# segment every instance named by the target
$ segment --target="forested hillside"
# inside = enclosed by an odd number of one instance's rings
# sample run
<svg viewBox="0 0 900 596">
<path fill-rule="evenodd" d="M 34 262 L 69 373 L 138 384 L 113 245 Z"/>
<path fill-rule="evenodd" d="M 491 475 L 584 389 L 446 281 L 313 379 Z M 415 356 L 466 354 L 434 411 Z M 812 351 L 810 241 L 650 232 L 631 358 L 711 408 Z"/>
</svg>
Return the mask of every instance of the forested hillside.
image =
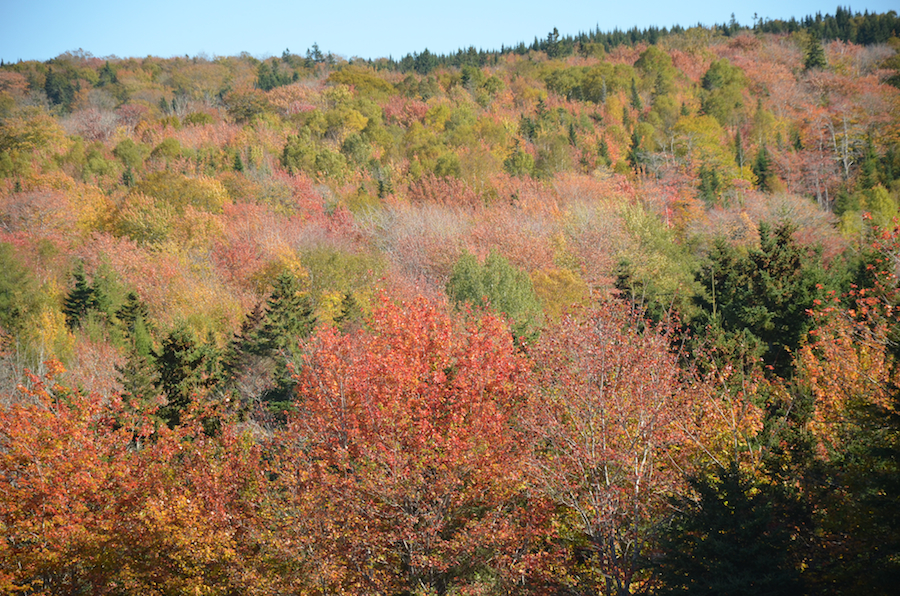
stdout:
<svg viewBox="0 0 900 596">
<path fill-rule="evenodd" d="M 97 58 L 81 51 L 0 68 L 0 592 L 31 594 L 887 594 L 900 579 L 900 320 L 900 20 L 895 13 L 861 15 L 839 7 L 834 16 L 702 27 L 560 34 L 496 50 L 349 60 L 317 49 L 271 57 Z"/>
</svg>

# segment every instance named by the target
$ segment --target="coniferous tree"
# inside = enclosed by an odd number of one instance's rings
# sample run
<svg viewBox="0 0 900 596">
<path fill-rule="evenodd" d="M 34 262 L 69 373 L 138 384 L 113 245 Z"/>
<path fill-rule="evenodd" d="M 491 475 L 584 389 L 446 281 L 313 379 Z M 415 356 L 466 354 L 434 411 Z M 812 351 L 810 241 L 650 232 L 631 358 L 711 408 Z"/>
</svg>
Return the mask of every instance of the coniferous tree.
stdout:
<svg viewBox="0 0 900 596">
<path fill-rule="evenodd" d="M 362 310 L 352 293 L 348 291 L 344 293 L 341 304 L 339 313 L 334 318 L 334 322 L 342 331 L 346 332 L 356 323 L 362 320 L 363 315 Z"/>
<path fill-rule="evenodd" d="M 609 153 L 609 149 L 608 144 L 605 137 L 601 137 L 598 143 L 598 156 L 603 164 L 607 166 L 611 164 L 611 159 Z"/>
<path fill-rule="evenodd" d="M 631 143 L 627 157 L 629 163 L 634 170 L 640 173 L 642 167 L 643 167 L 645 158 L 644 151 L 642 147 L 642 141 L 640 135 L 637 130 L 634 130 L 631 136 Z"/>
<path fill-rule="evenodd" d="M 792 356 L 813 324 L 808 312 L 835 282 L 822 267 L 818 253 L 798 245 L 793 239 L 794 223 L 782 222 L 774 228 L 765 223 L 759 225 L 760 247 L 743 253 L 723 239 L 716 241 L 706 263 L 697 274 L 697 280 L 706 290 L 695 300 L 701 311 L 692 324 L 695 336 L 702 337 L 710 333 L 722 333 L 720 349 L 725 350 L 725 344 L 761 356 L 776 374 L 785 377 L 792 367 Z"/>
<path fill-rule="evenodd" d="M 768 486 L 755 483 L 734 464 L 727 469 L 719 470 L 708 478 L 694 478 L 691 483 L 697 495 L 697 500 L 685 498 L 676 500 L 674 505 L 679 514 L 662 541 L 663 555 L 656 566 L 663 588 L 657 593 L 669 596 L 715 595 L 720 596 L 794 595 L 800 593 L 799 573 L 790 558 L 791 538 L 788 525 L 774 505 L 779 499 Z"/>
<path fill-rule="evenodd" d="M 698 172 L 700 183 L 699 189 L 700 195 L 706 203 L 712 205 L 718 203 L 719 193 L 721 182 L 718 173 L 714 168 L 708 168 L 702 165 Z"/>
<path fill-rule="evenodd" d="M 108 59 L 98 72 L 99 78 L 97 85 L 99 87 L 117 83 L 118 82 L 115 70 L 111 66 Z"/>
<path fill-rule="evenodd" d="M 71 329 L 76 329 L 89 311 L 98 308 L 98 302 L 97 291 L 94 285 L 88 282 L 84 270 L 83 263 L 79 262 L 75 270 L 72 275 L 76 283 L 64 300 L 63 307 L 63 312 L 65 316 L 67 326 Z"/>
<path fill-rule="evenodd" d="M 821 40 L 817 37 L 811 36 L 807 46 L 805 54 L 804 67 L 805 70 L 810 70 L 816 68 L 824 68 L 827 64 L 825 55 Z"/>
<path fill-rule="evenodd" d="M 117 378 L 122 387 L 123 395 L 127 395 L 146 403 L 161 393 L 159 386 L 159 375 L 156 365 L 156 358 L 148 332 L 142 322 L 138 320 L 134 332 L 131 345 L 124 365 L 116 366 Z"/>
<path fill-rule="evenodd" d="M 640 113 L 643 109 L 643 104 L 640 95 L 637 90 L 636 83 L 634 77 L 631 80 L 631 104 L 634 109 Z"/>
<path fill-rule="evenodd" d="M 180 424 L 182 413 L 188 408 L 197 392 L 210 387 L 216 380 L 209 374 L 214 365 L 209 360 L 211 356 L 210 352 L 198 342 L 192 330 L 185 323 L 180 323 L 163 342 L 156 364 L 159 377 L 159 386 L 167 399 L 167 403 L 161 410 L 161 417 L 171 428 Z"/>
<path fill-rule="evenodd" d="M 284 271 L 275 281 L 262 318 L 258 320 L 259 312 L 248 317 L 246 330 L 242 329 L 243 342 L 240 348 L 244 356 L 231 351 L 225 364 L 226 377 L 234 378 L 240 370 L 241 359 L 271 372 L 260 397 L 267 403 L 270 409 L 279 413 L 285 410 L 292 401 L 295 383 L 292 378 L 289 364 L 294 360 L 294 355 L 301 339 L 308 337 L 314 329 L 316 322 L 312 300 L 302 288 L 296 277 Z M 254 356 L 248 359 L 246 355 Z"/>
<path fill-rule="evenodd" d="M 259 334 L 263 326 L 265 314 L 262 304 L 258 303 L 247 315 L 241 324 L 239 331 L 235 333 L 229 345 L 223 358 L 223 372 L 226 383 L 232 382 L 245 370 L 249 367 L 250 359 L 254 356 L 262 356 L 265 350 Z"/>
<path fill-rule="evenodd" d="M 259 333 L 260 349 L 264 351 L 279 352 L 291 349 L 296 345 L 298 339 L 308 337 L 311 333 L 315 325 L 314 311 L 311 299 L 303 290 L 297 278 L 289 273 L 283 272 L 274 282 L 272 291 L 267 303 L 264 325 Z"/>
<path fill-rule="evenodd" d="M 577 138 L 576 131 L 574 123 L 570 122 L 568 128 L 568 134 L 569 142 L 572 147 L 577 148 L 578 144 L 577 143 Z"/>
<path fill-rule="evenodd" d="M 153 360 L 135 351 L 130 351 L 124 364 L 116 367 L 117 379 L 122 387 L 122 394 L 145 403 L 152 400 L 159 393 L 158 382 L 159 377 Z"/>
<path fill-rule="evenodd" d="M 50 68 L 46 76 L 44 89 L 47 96 L 52 104 L 61 106 L 68 109 L 74 99 L 76 90 L 67 75 L 57 70 Z"/>
<path fill-rule="evenodd" d="M 863 548 L 857 553 L 859 573 L 857 579 L 868 593 L 889 593 L 900 584 L 900 386 L 891 382 L 892 403 L 888 406 L 871 407 L 862 413 L 863 438 L 860 457 L 850 467 L 849 487 L 854 493 L 862 528 L 851 528 L 850 532 L 863 530 Z M 900 366 L 895 359 L 894 367 Z M 893 379 L 900 378 L 895 373 Z"/>
<path fill-rule="evenodd" d="M 558 30 L 555 26 L 552 31 L 548 35 L 545 46 L 546 48 L 547 57 L 552 59 L 559 56 L 561 50 L 559 40 L 559 34 Z"/>
<path fill-rule="evenodd" d="M 768 151 L 765 144 L 761 144 L 758 150 L 757 155 L 752 167 L 753 172 L 757 178 L 757 186 L 762 190 L 767 192 L 771 191 L 771 187 L 773 174 L 771 171 L 771 165 Z"/>
<path fill-rule="evenodd" d="M 868 190 L 873 188 L 879 184 L 878 160 L 871 137 L 870 135 L 867 139 L 865 151 L 859 172 L 858 181 L 858 188 L 861 190 Z"/>
<path fill-rule="evenodd" d="M 133 335 L 138 324 L 146 326 L 150 321 L 149 310 L 145 304 L 134 291 L 129 291 L 126 295 L 125 301 L 120 308 L 116 310 L 116 317 L 127 334 Z"/>
<path fill-rule="evenodd" d="M 157 355 L 154 349 L 152 337 L 143 317 L 140 313 L 143 304 L 138 302 L 139 307 L 127 309 L 133 313 L 137 313 L 135 317 L 126 316 L 126 332 L 128 344 L 126 359 L 123 364 L 114 366 L 117 374 L 116 379 L 122 387 L 122 394 L 126 399 L 134 400 L 133 405 L 141 409 L 148 408 L 152 411 L 158 406 L 157 399 L 162 393 L 159 382 L 159 372 L 157 368 Z"/>
</svg>

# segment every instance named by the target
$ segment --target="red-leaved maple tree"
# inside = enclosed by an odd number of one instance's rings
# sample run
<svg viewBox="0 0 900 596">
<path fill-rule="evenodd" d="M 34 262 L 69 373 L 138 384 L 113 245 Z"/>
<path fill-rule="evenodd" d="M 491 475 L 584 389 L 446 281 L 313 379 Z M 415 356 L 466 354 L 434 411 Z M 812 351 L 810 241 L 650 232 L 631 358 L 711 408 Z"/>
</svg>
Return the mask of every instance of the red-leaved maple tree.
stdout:
<svg viewBox="0 0 900 596">
<path fill-rule="evenodd" d="M 308 344 L 297 370 L 298 408 L 280 442 L 279 474 L 285 500 L 285 556 L 306 563 L 305 572 L 323 592 L 344 590 L 383 594 L 406 592 L 433 593 L 479 581 L 520 581 L 528 526 L 521 479 L 512 420 L 525 398 L 527 365 L 514 348 L 509 330 L 501 320 L 487 315 L 463 328 L 454 322 L 443 308 L 420 298 L 400 304 L 383 299 L 365 329 L 344 336 L 333 328 L 322 328 Z"/>
</svg>

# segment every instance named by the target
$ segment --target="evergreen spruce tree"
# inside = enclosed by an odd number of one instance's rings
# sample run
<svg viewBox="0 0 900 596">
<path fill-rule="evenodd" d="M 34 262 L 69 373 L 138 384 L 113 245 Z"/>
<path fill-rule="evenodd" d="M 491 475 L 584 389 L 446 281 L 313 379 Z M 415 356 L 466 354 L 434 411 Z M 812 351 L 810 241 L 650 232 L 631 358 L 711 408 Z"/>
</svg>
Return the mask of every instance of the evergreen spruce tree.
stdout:
<svg viewBox="0 0 900 596">
<path fill-rule="evenodd" d="M 611 164 L 611 159 L 609 153 L 609 149 L 608 144 L 605 137 L 601 137 L 598 144 L 598 157 L 602 164 L 608 166 Z"/>
<path fill-rule="evenodd" d="M 697 595 L 738 596 L 779 595 L 792 596 L 801 592 L 799 573 L 790 560 L 790 534 L 787 525 L 774 505 L 780 499 L 770 487 L 754 482 L 733 464 L 727 469 L 717 471 L 709 478 L 694 478 L 691 484 L 697 495 L 696 501 L 686 498 L 675 500 L 674 507 L 680 514 L 662 540 L 663 555 L 656 566 L 663 587 L 658 594 L 691 596 Z"/>
<path fill-rule="evenodd" d="M 65 298 L 62 309 L 66 319 L 67 326 L 71 329 L 76 329 L 89 311 L 98 307 L 98 300 L 95 287 L 87 281 L 84 270 L 83 263 L 79 262 L 75 270 L 72 275 L 75 281 L 75 285 Z"/>
<path fill-rule="evenodd" d="M 271 363 L 272 377 L 269 387 L 261 397 L 269 408 L 277 413 L 284 411 L 290 404 L 293 398 L 295 384 L 291 376 L 289 365 L 294 359 L 295 352 L 301 339 L 309 336 L 315 327 L 316 321 L 312 300 L 302 288 L 295 276 L 284 271 L 273 283 L 273 287 L 261 325 L 253 335 L 248 348 L 251 353 L 264 357 Z"/>
<path fill-rule="evenodd" d="M 643 104 L 640 96 L 636 87 L 636 83 L 634 77 L 631 80 L 631 104 L 634 109 L 640 113 L 643 109 Z"/>
<path fill-rule="evenodd" d="M 859 190 L 868 190 L 873 188 L 879 184 L 878 158 L 870 135 L 867 139 L 866 147 L 862 162 L 860 166 L 857 184 Z"/>
<path fill-rule="evenodd" d="M 267 305 L 264 324 L 259 336 L 261 344 L 260 349 L 275 352 L 293 348 L 299 338 L 304 338 L 310 335 L 315 325 L 314 309 L 308 294 L 303 291 L 298 280 L 291 273 L 283 272 L 275 281 Z"/>
<path fill-rule="evenodd" d="M 377 189 L 378 198 L 382 199 L 386 197 L 394 192 L 392 183 L 387 175 L 383 175 L 378 177 L 377 184 Z"/>
<path fill-rule="evenodd" d="M 134 335 L 136 325 L 140 324 L 146 326 L 150 320 L 149 315 L 149 311 L 145 303 L 142 302 L 137 294 L 133 291 L 129 291 L 126 295 L 125 301 L 115 314 L 123 329 L 128 335 Z"/>
<path fill-rule="evenodd" d="M 227 384 L 233 383 L 241 373 L 249 367 L 252 357 L 263 355 L 264 351 L 259 334 L 263 326 L 265 313 L 261 303 L 258 303 L 247 315 L 241 324 L 239 331 L 235 333 L 223 357 L 223 375 Z"/>
<path fill-rule="evenodd" d="M 695 278 L 707 290 L 695 299 L 701 311 L 691 323 L 695 338 L 721 332 L 719 349 L 728 352 L 727 345 L 735 349 L 745 350 L 747 354 L 758 353 L 776 374 L 786 379 L 793 365 L 793 355 L 814 323 L 807 313 L 835 282 L 822 267 L 819 253 L 805 249 L 793 240 L 794 223 L 782 222 L 774 228 L 765 223 L 759 225 L 760 247 L 743 253 L 723 239 L 716 240 L 705 264 Z"/>
<path fill-rule="evenodd" d="M 60 105 L 67 110 L 75 99 L 76 88 L 71 82 L 66 74 L 49 68 L 45 80 L 44 90 L 48 98 L 53 105 Z"/>
<path fill-rule="evenodd" d="M 642 146 L 641 138 L 636 129 L 632 134 L 630 148 L 627 157 L 629 163 L 636 172 L 640 172 L 644 162 L 644 152 Z"/>
<path fill-rule="evenodd" d="M 152 338 L 142 316 L 138 315 L 132 319 L 127 332 L 129 345 L 125 363 L 121 365 L 116 365 L 117 380 L 122 387 L 122 395 L 137 401 L 137 406 L 143 408 L 148 406 L 153 408 L 156 398 L 162 393 L 159 386 L 159 375 L 156 365 L 157 356 L 153 348 Z"/>
<path fill-rule="evenodd" d="M 169 402 L 161 410 L 162 419 L 172 428 L 180 424 L 182 413 L 188 408 L 197 392 L 209 387 L 212 381 L 206 374 L 210 368 L 209 353 L 197 340 L 192 330 L 186 324 L 180 323 L 163 342 L 156 364 L 159 377 L 159 386 Z"/>
<path fill-rule="evenodd" d="M 546 49 L 547 57 L 552 59 L 558 57 L 560 54 L 561 50 L 559 42 L 559 34 L 558 30 L 555 26 L 552 31 L 548 35 L 546 43 Z"/>
<path fill-rule="evenodd" d="M 356 323 L 362 320 L 363 314 L 359 305 L 352 293 L 348 291 L 344 293 L 341 303 L 340 311 L 334 319 L 335 324 L 345 333 Z"/>
<path fill-rule="evenodd" d="M 810 70 L 816 68 L 823 68 L 827 66 L 825 54 L 821 41 L 818 37 L 811 36 L 807 46 L 805 54 L 804 67 L 805 70 Z"/>
<path fill-rule="evenodd" d="M 122 394 L 135 399 L 142 404 L 147 404 L 161 393 L 158 387 L 159 377 L 155 361 L 152 356 L 142 353 L 137 348 L 132 348 L 128 353 L 125 363 L 120 366 L 116 365 L 117 379 L 122 387 Z"/>
<path fill-rule="evenodd" d="M 712 205 L 717 203 L 719 198 L 719 190 L 721 183 L 718 173 L 714 168 L 709 168 L 701 166 L 698 173 L 700 179 L 700 183 L 699 187 L 700 195 L 706 203 Z"/>
<path fill-rule="evenodd" d="M 758 150 L 757 155 L 752 167 L 753 172 L 757 178 L 757 185 L 759 189 L 767 192 L 771 191 L 772 174 L 769 155 L 765 144 L 761 144 Z"/>
</svg>

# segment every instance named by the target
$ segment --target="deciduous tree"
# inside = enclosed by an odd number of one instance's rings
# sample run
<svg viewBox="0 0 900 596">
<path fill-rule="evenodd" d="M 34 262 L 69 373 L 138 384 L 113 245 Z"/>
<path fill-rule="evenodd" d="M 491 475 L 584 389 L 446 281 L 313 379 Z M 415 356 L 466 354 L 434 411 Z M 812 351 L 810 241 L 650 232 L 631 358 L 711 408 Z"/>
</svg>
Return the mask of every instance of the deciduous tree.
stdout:
<svg viewBox="0 0 900 596">
<path fill-rule="evenodd" d="M 297 371 L 299 411 L 290 417 L 279 460 L 287 515 L 297 520 L 299 535 L 290 534 L 291 544 L 306 544 L 306 561 L 318 570 L 323 590 L 349 589 L 383 593 L 444 591 L 472 587 L 480 581 L 505 581 L 524 539 L 515 519 L 524 512 L 512 422 L 526 390 L 526 368 L 502 322 L 488 315 L 462 329 L 435 305 L 420 298 L 400 305 L 384 299 L 363 329 L 344 336 L 332 328 L 323 328 L 307 343 Z"/>
</svg>

